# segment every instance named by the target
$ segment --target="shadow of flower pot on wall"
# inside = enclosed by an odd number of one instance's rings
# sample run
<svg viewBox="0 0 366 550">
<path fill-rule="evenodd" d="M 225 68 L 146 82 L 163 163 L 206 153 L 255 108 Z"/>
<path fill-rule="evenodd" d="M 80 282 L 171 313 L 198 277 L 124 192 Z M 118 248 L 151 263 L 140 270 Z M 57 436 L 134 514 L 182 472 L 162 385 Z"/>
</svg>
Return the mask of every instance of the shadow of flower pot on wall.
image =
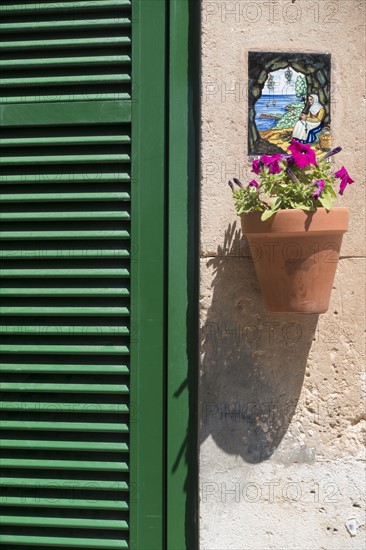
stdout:
<svg viewBox="0 0 366 550">
<path fill-rule="evenodd" d="M 262 221 L 260 212 L 253 212 L 241 215 L 242 230 L 248 240 L 260 286 L 267 311 L 272 312 L 324 313 L 328 310 L 330 298 L 344 232 L 348 230 L 348 208 L 334 208 L 328 212 L 323 207 L 311 212 L 300 210 L 281 210 L 268 220 Z"/>
<path fill-rule="evenodd" d="M 210 297 L 210 304 L 206 310 L 202 309 L 205 321 L 201 328 L 202 351 L 200 396 L 201 404 L 201 443 L 211 436 L 219 447 L 227 453 L 241 456 L 247 463 L 258 463 L 270 458 L 277 449 L 286 433 L 297 406 L 303 383 L 309 351 L 316 331 L 318 315 L 287 314 L 267 314 L 264 308 L 253 261 L 246 241 L 234 222 L 226 231 L 224 246 L 218 249 L 216 256 L 208 260 L 202 270 L 202 291 Z M 295 452 L 300 453 L 299 460 L 308 460 L 312 450 L 298 447 Z"/>
</svg>

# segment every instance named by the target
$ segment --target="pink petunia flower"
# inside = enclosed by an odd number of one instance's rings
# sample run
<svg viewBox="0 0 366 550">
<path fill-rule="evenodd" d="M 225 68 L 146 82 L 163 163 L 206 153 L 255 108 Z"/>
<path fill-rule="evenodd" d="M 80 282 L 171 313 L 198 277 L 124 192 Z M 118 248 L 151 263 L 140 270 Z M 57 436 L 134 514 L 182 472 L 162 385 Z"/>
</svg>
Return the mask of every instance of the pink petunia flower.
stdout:
<svg viewBox="0 0 366 550">
<path fill-rule="evenodd" d="M 316 155 L 313 149 L 309 145 L 300 143 L 295 140 L 292 140 L 291 144 L 288 149 L 291 151 L 295 164 L 300 168 L 304 168 L 312 164 L 317 166 Z"/>
<path fill-rule="evenodd" d="M 349 175 L 345 167 L 343 165 L 342 168 L 336 172 L 335 171 L 335 176 L 341 179 L 340 187 L 339 192 L 340 195 L 343 195 L 345 189 L 347 185 L 348 184 L 352 184 L 354 181 Z"/>
<path fill-rule="evenodd" d="M 260 158 L 264 164 L 265 165 L 269 167 L 269 174 L 274 174 L 279 173 L 281 172 L 281 168 L 279 164 L 279 162 L 282 158 L 281 154 L 276 154 L 272 156 L 264 155 Z"/>
<path fill-rule="evenodd" d="M 259 185 L 257 181 L 255 180 L 251 180 L 248 185 L 247 187 L 253 187 L 258 188 Z"/>
<path fill-rule="evenodd" d="M 252 172 L 256 173 L 254 174 L 259 174 L 260 172 L 261 167 L 263 166 L 263 162 L 259 159 L 254 159 L 252 165 Z"/>
<path fill-rule="evenodd" d="M 313 185 L 315 186 L 316 184 L 317 188 L 315 192 L 314 192 L 312 196 L 314 200 L 317 200 L 321 194 L 324 189 L 325 185 L 325 181 L 323 180 L 317 180 Z"/>
</svg>

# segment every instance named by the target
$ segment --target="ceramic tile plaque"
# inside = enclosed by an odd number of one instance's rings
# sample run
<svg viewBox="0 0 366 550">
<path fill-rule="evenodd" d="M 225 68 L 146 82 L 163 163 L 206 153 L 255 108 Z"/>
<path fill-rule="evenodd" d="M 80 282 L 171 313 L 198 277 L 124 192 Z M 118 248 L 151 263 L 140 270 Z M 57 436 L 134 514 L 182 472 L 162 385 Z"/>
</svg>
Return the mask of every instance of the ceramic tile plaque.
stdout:
<svg viewBox="0 0 366 550">
<path fill-rule="evenodd" d="M 248 155 L 286 153 L 292 138 L 311 145 L 319 156 L 331 149 L 330 116 L 330 78 L 331 58 L 330 54 L 320 53 L 248 52 L 248 58 Z"/>
</svg>

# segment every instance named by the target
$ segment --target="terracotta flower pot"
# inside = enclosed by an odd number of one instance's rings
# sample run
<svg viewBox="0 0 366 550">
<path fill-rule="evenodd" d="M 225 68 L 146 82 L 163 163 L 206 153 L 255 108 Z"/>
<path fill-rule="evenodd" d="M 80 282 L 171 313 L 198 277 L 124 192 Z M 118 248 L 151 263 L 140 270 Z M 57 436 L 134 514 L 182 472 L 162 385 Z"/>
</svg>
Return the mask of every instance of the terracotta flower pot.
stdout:
<svg viewBox="0 0 366 550">
<path fill-rule="evenodd" d="M 269 312 L 325 313 L 328 308 L 343 235 L 348 230 L 348 208 L 333 208 L 328 212 L 323 208 L 319 208 L 314 212 L 305 212 L 301 210 L 281 210 L 265 222 L 261 221 L 259 211 L 241 215 L 242 230 L 248 241 L 266 308 Z"/>
</svg>

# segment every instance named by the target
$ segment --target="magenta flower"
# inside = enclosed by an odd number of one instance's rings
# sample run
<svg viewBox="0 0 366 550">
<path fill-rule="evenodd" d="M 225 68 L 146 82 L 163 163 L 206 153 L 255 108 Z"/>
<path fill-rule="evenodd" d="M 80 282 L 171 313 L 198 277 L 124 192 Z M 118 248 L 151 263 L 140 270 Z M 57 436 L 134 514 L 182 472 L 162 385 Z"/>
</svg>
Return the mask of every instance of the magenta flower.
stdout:
<svg viewBox="0 0 366 550">
<path fill-rule="evenodd" d="M 259 159 L 255 159 L 252 164 L 252 172 L 256 173 L 254 174 L 259 174 L 260 172 L 261 167 L 263 166 L 263 162 Z"/>
<path fill-rule="evenodd" d="M 352 184 L 354 181 L 349 175 L 345 167 L 343 165 L 342 168 L 336 172 L 335 173 L 336 177 L 341 179 L 340 187 L 339 192 L 340 195 L 343 195 L 345 189 L 347 185 L 348 184 Z"/>
<path fill-rule="evenodd" d="M 272 156 L 262 155 L 261 159 L 264 164 L 265 165 L 269 167 L 269 174 L 274 174 L 282 172 L 280 167 L 279 162 L 282 158 L 280 154 L 276 154 Z"/>
<path fill-rule="evenodd" d="M 309 145 L 305 144 L 292 140 L 291 144 L 288 149 L 291 151 L 295 164 L 300 168 L 304 168 L 312 164 L 317 166 L 316 155 L 313 149 Z"/>
<path fill-rule="evenodd" d="M 254 187 L 258 189 L 259 184 L 258 183 L 256 180 L 251 180 L 248 185 L 247 187 Z"/>
<path fill-rule="evenodd" d="M 312 185 L 317 186 L 317 188 L 315 192 L 314 192 L 312 196 L 314 200 L 317 200 L 321 194 L 324 189 L 325 185 L 325 181 L 323 180 L 318 180 Z"/>
</svg>

